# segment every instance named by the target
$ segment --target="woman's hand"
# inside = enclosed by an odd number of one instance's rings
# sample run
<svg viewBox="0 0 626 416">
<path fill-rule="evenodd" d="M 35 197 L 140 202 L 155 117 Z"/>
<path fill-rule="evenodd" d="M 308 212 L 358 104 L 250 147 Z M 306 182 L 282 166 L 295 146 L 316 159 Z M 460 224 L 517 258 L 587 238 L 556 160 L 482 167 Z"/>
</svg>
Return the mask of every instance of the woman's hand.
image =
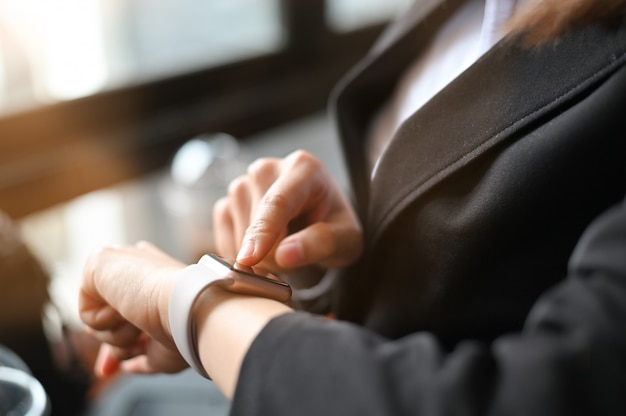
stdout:
<svg viewBox="0 0 626 416">
<path fill-rule="evenodd" d="M 170 257 L 148 243 L 143 242 L 133 246 L 105 248 L 90 256 L 85 267 L 79 297 L 79 313 L 82 320 L 93 333 L 103 344 L 96 365 L 96 372 L 103 376 L 113 375 L 121 364 L 126 371 L 143 373 L 164 372 L 176 372 L 188 366 L 179 354 L 173 342 L 169 325 L 168 315 L 169 295 L 172 287 L 185 265 Z"/>
<path fill-rule="evenodd" d="M 310 265 L 317 265 L 325 268 L 347 266 L 360 256 L 362 249 L 362 234 L 359 222 L 349 202 L 318 159 L 303 151 L 297 151 L 282 159 L 260 159 L 250 165 L 247 174 L 233 181 L 229 187 L 228 196 L 219 200 L 214 206 L 214 222 L 215 238 L 218 252 L 225 257 L 235 257 L 241 264 L 252 266 L 261 262 L 271 270 L 284 271 Z"/>
<path fill-rule="evenodd" d="M 100 354 L 96 363 L 96 373 L 102 376 L 114 375 L 121 366 L 125 371 L 138 373 L 177 372 L 189 366 L 179 354 L 172 338 L 169 323 L 169 299 L 173 285 L 180 276 L 185 266 L 146 242 L 133 246 L 102 249 L 90 257 L 86 265 L 79 297 L 79 313 L 83 321 L 102 344 Z M 217 287 L 209 287 L 201 293 L 192 312 L 197 323 L 198 349 L 202 363 L 217 384 L 228 397 L 233 396 L 244 357 L 256 336 L 270 320 L 279 315 L 293 311 L 288 306 L 276 301 L 258 297 L 235 294 Z"/>
</svg>

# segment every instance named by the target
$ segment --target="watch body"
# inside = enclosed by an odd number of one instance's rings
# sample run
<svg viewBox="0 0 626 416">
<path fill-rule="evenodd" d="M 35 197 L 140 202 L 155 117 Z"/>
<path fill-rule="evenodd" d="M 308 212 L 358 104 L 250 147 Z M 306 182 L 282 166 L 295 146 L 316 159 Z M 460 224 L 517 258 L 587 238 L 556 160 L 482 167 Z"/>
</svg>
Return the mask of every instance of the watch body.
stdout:
<svg viewBox="0 0 626 416">
<path fill-rule="evenodd" d="M 237 293 L 268 298 L 287 303 L 291 296 L 291 289 L 288 284 L 273 274 L 256 267 L 248 267 L 229 262 L 214 254 L 203 255 L 198 263 L 187 267 L 175 285 L 170 296 L 169 307 L 169 322 L 174 341 L 180 353 L 192 368 L 205 377 L 209 378 L 201 363 L 197 349 L 197 340 L 196 327 L 192 312 L 193 307 L 199 295 L 209 286 L 215 284 L 226 290 Z"/>
</svg>

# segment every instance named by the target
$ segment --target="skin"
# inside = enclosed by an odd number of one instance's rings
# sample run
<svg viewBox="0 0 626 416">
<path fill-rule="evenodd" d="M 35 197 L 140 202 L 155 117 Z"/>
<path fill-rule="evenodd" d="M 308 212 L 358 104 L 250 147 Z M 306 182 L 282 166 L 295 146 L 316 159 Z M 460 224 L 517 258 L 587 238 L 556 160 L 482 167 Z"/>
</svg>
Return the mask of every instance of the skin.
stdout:
<svg viewBox="0 0 626 416">
<path fill-rule="evenodd" d="M 250 165 L 246 175 L 234 180 L 229 187 L 228 196 L 219 200 L 214 207 L 214 225 L 218 251 L 226 257 L 236 257 L 238 262 L 251 266 L 263 262 L 265 267 L 271 270 L 284 271 L 311 265 L 317 265 L 323 268 L 347 266 L 358 258 L 362 250 L 362 232 L 356 216 L 349 202 L 318 159 L 303 151 L 297 151 L 282 159 L 260 159 Z M 289 233 L 295 224 L 302 225 Z"/>
<path fill-rule="evenodd" d="M 356 216 L 350 204 L 321 163 L 309 153 L 297 151 L 282 159 L 260 159 L 252 164 L 245 175 L 233 181 L 226 196 L 216 203 L 214 208 L 215 238 L 219 253 L 226 257 L 236 257 L 240 263 L 251 266 L 259 264 L 286 273 L 305 267 L 341 267 L 351 264 L 360 256 L 362 249 L 362 232 Z M 169 299 L 172 288 L 186 266 L 148 243 L 142 242 L 133 246 L 107 247 L 92 254 L 86 263 L 79 295 L 79 314 L 86 326 L 103 344 L 94 370 L 99 376 L 108 377 L 121 370 L 135 373 L 176 372 L 188 367 L 174 345 L 168 318 Z M 234 294 L 213 286 L 202 293 L 192 312 L 197 323 L 200 356 L 203 366 L 227 397 L 232 397 L 244 357 L 256 336 L 272 318 L 292 311 L 288 306 L 272 300 Z"/>
</svg>

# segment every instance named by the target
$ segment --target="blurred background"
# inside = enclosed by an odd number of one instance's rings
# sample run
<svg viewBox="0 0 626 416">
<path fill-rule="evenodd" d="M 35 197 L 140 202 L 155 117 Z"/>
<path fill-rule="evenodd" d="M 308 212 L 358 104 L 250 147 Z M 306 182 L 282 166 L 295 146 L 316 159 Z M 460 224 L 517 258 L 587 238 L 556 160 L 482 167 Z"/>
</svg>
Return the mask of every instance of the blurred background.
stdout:
<svg viewBox="0 0 626 416">
<path fill-rule="evenodd" d="M 93 347 L 81 332 L 76 313 L 76 293 L 85 257 L 100 245 L 132 243 L 148 239 L 183 261 L 194 262 L 199 254 L 211 248 L 210 218 L 212 201 L 224 192 L 224 186 L 257 156 L 283 156 L 298 148 L 307 149 L 325 161 L 340 183 L 346 182 L 334 130 L 325 113 L 329 92 L 336 82 L 367 50 L 387 22 L 407 8 L 411 0 L 0 0 L 0 225 L 0 339 L 26 361 L 51 395 L 53 414 L 76 414 L 96 388 L 88 372 Z"/>
</svg>

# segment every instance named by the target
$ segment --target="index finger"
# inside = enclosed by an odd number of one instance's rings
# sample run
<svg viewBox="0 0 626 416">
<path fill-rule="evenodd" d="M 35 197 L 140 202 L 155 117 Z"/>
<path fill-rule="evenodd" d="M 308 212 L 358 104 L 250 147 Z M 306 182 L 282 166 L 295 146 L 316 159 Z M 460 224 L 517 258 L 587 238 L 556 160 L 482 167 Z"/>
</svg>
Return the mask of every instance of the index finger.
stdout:
<svg viewBox="0 0 626 416">
<path fill-rule="evenodd" d="M 296 151 L 283 160 L 285 167 L 276 181 L 271 185 L 261 201 L 247 230 L 237 257 L 237 262 L 245 265 L 252 266 L 260 262 L 268 254 L 278 241 L 284 235 L 290 221 L 303 214 L 314 209 L 322 204 L 325 193 L 323 189 L 324 182 L 320 163 L 314 156 L 302 151 Z"/>
</svg>

